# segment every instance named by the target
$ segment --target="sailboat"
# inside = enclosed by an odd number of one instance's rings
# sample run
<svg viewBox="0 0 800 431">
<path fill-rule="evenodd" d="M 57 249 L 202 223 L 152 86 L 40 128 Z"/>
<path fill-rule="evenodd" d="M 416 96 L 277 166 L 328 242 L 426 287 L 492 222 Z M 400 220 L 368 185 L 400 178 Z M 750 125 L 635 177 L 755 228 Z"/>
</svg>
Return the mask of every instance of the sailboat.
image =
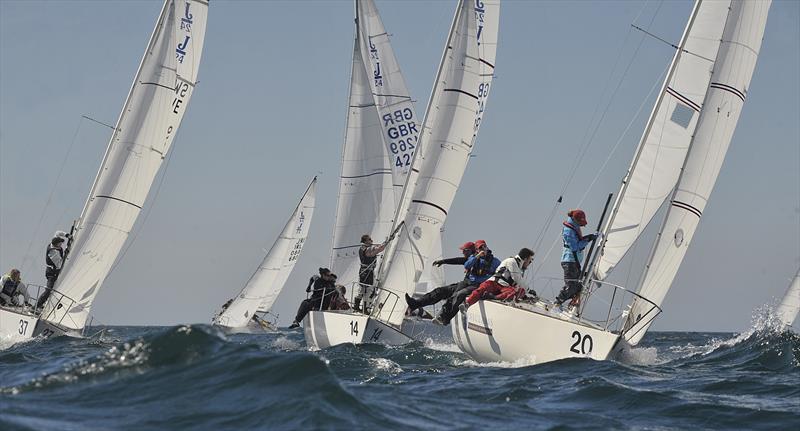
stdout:
<svg viewBox="0 0 800 431">
<path fill-rule="evenodd" d="M 86 324 L 95 298 L 118 256 L 141 211 L 156 175 L 175 137 L 195 88 L 205 35 L 208 7 L 208 0 L 165 0 L 128 95 L 109 142 L 101 165 L 79 218 L 73 224 L 71 236 L 65 249 L 65 260 L 52 292 L 40 311 L 0 308 L 0 335 L 16 340 L 40 336 L 65 335 L 80 336 Z"/>
<path fill-rule="evenodd" d="M 309 230 L 314 211 L 317 179 L 314 177 L 277 239 L 263 260 L 237 297 L 228 302 L 212 319 L 213 324 L 233 332 L 250 332 L 275 329 L 275 318 L 269 318 L 270 310 L 284 286 L 302 252 Z"/>
<path fill-rule="evenodd" d="M 776 314 L 784 326 L 788 327 L 793 324 L 800 310 L 800 271 L 799 269 L 785 294 L 780 304 L 776 310 Z"/>
<path fill-rule="evenodd" d="M 396 200 L 393 206 L 385 205 L 386 199 L 378 201 L 376 190 L 386 191 L 387 179 L 372 178 L 388 173 L 378 155 L 380 129 L 374 126 L 376 108 L 382 105 L 381 94 L 366 76 L 376 74 L 376 69 L 363 61 L 370 55 L 373 39 L 385 37 L 385 31 L 371 1 L 356 1 L 356 34 L 347 133 L 343 158 L 342 179 L 334 240 L 333 271 L 356 275 L 359 267 L 357 237 L 366 232 L 379 239 L 395 233 L 396 238 L 385 251 L 376 273 L 375 295 L 365 299 L 365 312 L 312 310 L 303 322 L 306 340 L 311 347 L 322 348 L 344 343 L 366 343 L 403 344 L 412 341 L 413 328 L 404 327 L 406 307 L 403 294 L 412 294 L 423 271 L 432 262 L 430 258 L 436 243 L 440 240 L 440 230 L 462 178 L 482 120 L 493 76 L 499 18 L 499 1 L 475 1 L 459 0 L 414 153 L 400 193 L 388 193 Z M 368 155 L 376 157 L 370 170 L 364 170 L 368 163 L 361 163 L 359 174 L 351 160 L 365 160 Z M 348 238 L 343 236 L 342 220 L 349 222 Z M 362 145 L 372 143 L 371 149 L 356 149 L 356 142 Z M 389 142 L 390 160 L 396 160 Z M 373 192 L 358 193 L 356 187 Z M 379 59 L 386 53 L 378 51 Z M 348 219 L 345 214 L 358 217 Z M 369 97 L 370 88 L 374 97 Z"/>
<path fill-rule="evenodd" d="M 459 314 L 460 324 L 451 325 L 454 339 L 464 352 L 479 361 L 506 361 L 529 360 L 540 363 L 571 357 L 588 357 L 601 360 L 617 356 L 640 341 L 661 310 L 661 305 L 686 253 L 716 180 L 746 97 L 764 33 L 770 2 L 757 0 L 713 1 L 698 0 L 695 4 L 640 142 L 602 232 L 603 238 L 597 252 L 584 263 L 586 277 L 580 306 L 572 312 L 563 312 L 542 301 L 531 303 L 503 303 L 495 301 L 481 301 Z M 665 215 L 638 287 L 630 290 L 606 281 L 608 275 L 627 253 L 662 206 L 666 206 Z"/>
</svg>

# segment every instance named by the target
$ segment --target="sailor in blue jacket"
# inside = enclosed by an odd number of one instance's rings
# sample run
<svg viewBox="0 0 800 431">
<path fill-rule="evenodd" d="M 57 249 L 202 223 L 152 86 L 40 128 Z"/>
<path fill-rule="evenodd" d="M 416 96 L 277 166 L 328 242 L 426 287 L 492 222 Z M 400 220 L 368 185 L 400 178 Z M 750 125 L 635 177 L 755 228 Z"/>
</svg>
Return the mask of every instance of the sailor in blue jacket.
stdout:
<svg viewBox="0 0 800 431">
<path fill-rule="evenodd" d="M 581 275 L 581 263 L 583 259 L 583 251 L 587 245 L 596 239 L 599 234 L 582 235 L 581 227 L 586 226 L 587 222 L 585 212 L 579 209 L 569 210 L 567 220 L 563 222 L 563 227 L 562 231 L 563 239 L 563 249 L 561 261 L 561 265 L 564 271 L 564 276 L 565 284 L 555 301 L 556 306 L 560 307 L 562 303 L 572 299 L 580 293 L 583 287 L 580 281 Z"/>
</svg>

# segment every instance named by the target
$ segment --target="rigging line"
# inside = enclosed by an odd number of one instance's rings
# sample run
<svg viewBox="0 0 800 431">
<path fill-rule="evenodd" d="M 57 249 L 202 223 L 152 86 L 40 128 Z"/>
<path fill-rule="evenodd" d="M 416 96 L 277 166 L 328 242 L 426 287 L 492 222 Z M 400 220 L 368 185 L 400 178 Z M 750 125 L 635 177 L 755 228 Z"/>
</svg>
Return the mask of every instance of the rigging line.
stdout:
<svg viewBox="0 0 800 431">
<path fill-rule="evenodd" d="M 554 217 L 558 207 L 560 206 L 563 200 L 563 196 L 559 196 L 559 197 L 551 209 L 550 213 L 547 218 L 535 241 L 533 249 L 537 250 L 541 244 L 544 238 L 547 227 L 549 227 Z"/>
<path fill-rule="evenodd" d="M 117 130 L 115 127 L 108 124 L 95 119 L 85 115 L 80 116 L 85 119 L 89 120 L 96 123 L 107 127 L 113 130 Z"/>
<path fill-rule="evenodd" d="M 24 273 L 27 268 L 27 263 L 29 260 L 29 254 L 33 244 L 40 230 L 43 221 L 59 183 L 68 159 L 71 153 L 80 131 L 83 121 L 83 119 L 88 117 L 82 116 L 73 135 L 71 142 L 63 159 L 55 181 L 40 215 L 40 217 L 27 248 L 25 254 L 23 254 L 23 261 L 21 266 Z"/>
<path fill-rule="evenodd" d="M 675 49 L 680 49 L 681 52 L 686 53 L 710 62 L 712 63 L 715 61 L 706 57 L 692 52 L 685 49 L 681 49 L 676 45 L 640 27 L 635 25 L 636 24 L 631 24 L 632 27 L 666 44 Z"/>
<path fill-rule="evenodd" d="M 662 82 L 669 68 L 669 66 L 664 71 L 655 81 L 647 95 L 643 100 L 636 112 L 628 124 L 607 156 L 594 178 L 586 189 L 586 191 L 579 201 L 578 206 L 581 206 L 591 192 L 591 190 L 599 179 L 600 176 L 626 136 L 646 105 L 652 96 L 653 92 L 657 89 Z"/>
<path fill-rule="evenodd" d="M 608 101 L 593 130 L 592 125 L 599 110 L 601 105 L 597 105 L 590 121 L 583 139 L 586 141 L 580 149 L 578 158 L 575 161 L 562 187 L 560 194 L 563 195 L 572 181 L 583 159 L 610 107 L 614 99 L 626 77 L 643 43 L 642 37 L 629 62 L 618 81 L 616 86 L 612 92 Z M 601 96 L 605 95 L 612 80 L 613 75 L 620 63 L 624 50 L 620 49 L 619 53 L 612 68 Z M 650 21 L 648 27 L 652 25 L 660 9 L 662 2 L 659 5 Z M 626 45 L 632 33 L 630 28 L 623 42 L 622 47 Z M 647 4 L 644 4 L 637 18 L 642 14 Z"/>
<path fill-rule="evenodd" d="M 596 134 L 611 105 L 635 58 L 643 43 L 642 39 L 633 54 L 609 99 L 593 131 L 581 150 L 578 158 L 574 164 L 561 189 L 560 195 L 563 196 L 575 175 L 580 164 Z M 623 51 L 621 48 L 606 82 L 606 86 L 601 93 L 601 97 L 605 95 L 615 71 L 621 62 Z M 592 124 L 600 108 L 600 104 L 598 104 L 595 109 L 590 122 L 583 139 L 589 134 Z M 645 2 L 634 20 L 635 23 L 644 12 L 649 2 Z M 659 4 L 648 25 L 652 25 L 664 1 Z M 543 227 L 540 235 L 543 241 L 544 237 L 544 233 L 552 221 L 551 217 Z M 633 32 L 629 29 L 622 44 L 623 48 L 626 44 Z M 545 259 L 548 257 L 557 241 L 556 240 L 545 255 Z M 541 268 L 542 264 L 534 270 L 534 276 Z M 597 181 L 596 177 L 592 184 Z M 555 213 L 555 207 L 552 211 Z M 585 200 L 585 196 L 581 200 Z"/>
<path fill-rule="evenodd" d="M 138 229 L 130 235 L 130 239 L 124 249 L 119 255 L 116 260 L 107 273 L 106 278 L 111 275 L 118 265 L 123 259 L 127 252 L 132 246 L 138 237 L 142 227 L 144 226 L 160 193 L 171 159 L 177 147 L 177 139 L 180 133 L 180 129 L 179 129 L 173 139 L 172 148 L 168 153 L 159 182 L 152 199 L 151 203 L 145 211 Z"/>
</svg>

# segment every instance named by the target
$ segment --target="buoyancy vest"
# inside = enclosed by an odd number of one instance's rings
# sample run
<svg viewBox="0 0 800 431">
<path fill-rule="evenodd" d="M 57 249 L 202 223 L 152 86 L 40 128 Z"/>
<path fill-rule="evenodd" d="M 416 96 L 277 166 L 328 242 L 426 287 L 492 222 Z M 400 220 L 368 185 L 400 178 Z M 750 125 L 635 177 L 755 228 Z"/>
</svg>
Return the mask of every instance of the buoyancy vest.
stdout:
<svg viewBox="0 0 800 431">
<path fill-rule="evenodd" d="M 474 276 L 478 278 L 485 276 L 490 272 L 494 257 L 491 253 L 487 253 L 484 257 L 478 258 L 478 262 L 469 269 L 469 274 Z"/>
<path fill-rule="evenodd" d="M 19 281 L 15 281 L 8 276 L 4 281 L 2 287 L 2 293 L 8 296 L 13 296 L 16 292 L 20 282 Z"/>
<path fill-rule="evenodd" d="M 56 275 L 61 269 L 54 263 L 50 257 L 51 250 L 57 250 L 62 260 L 61 264 L 63 265 L 64 251 L 61 247 L 56 247 L 51 244 L 47 246 L 46 253 L 46 263 L 47 267 L 46 274 L 48 276 Z"/>
<path fill-rule="evenodd" d="M 584 238 L 581 231 L 580 226 L 576 227 L 576 226 L 564 220 L 563 225 L 572 230 L 576 233 L 579 241 L 582 241 Z M 565 238 L 563 240 L 563 245 L 565 249 L 570 249 L 571 252 L 575 260 L 579 267 L 582 266 L 577 252 L 571 249 Z"/>
<path fill-rule="evenodd" d="M 362 244 L 359 250 L 360 268 L 360 274 L 362 278 L 373 271 L 375 267 L 377 256 L 367 256 L 366 253 L 367 249 L 371 246 L 364 244 Z"/>
</svg>

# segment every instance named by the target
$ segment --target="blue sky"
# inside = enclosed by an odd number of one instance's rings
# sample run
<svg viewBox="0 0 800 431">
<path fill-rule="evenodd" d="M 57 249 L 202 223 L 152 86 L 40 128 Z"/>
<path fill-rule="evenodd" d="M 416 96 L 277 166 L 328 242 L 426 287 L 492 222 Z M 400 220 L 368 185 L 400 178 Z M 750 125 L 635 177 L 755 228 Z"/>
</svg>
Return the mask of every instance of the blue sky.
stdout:
<svg viewBox="0 0 800 431">
<path fill-rule="evenodd" d="M 212 1 L 199 84 L 170 157 L 125 256 L 107 280 L 92 310 L 99 322 L 111 324 L 165 324 L 208 321 L 217 307 L 240 290 L 279 232 L 313 174 L 321 172 L 316 213 L 305 251 L 275 308 L 284 323 L 292 318 L 309 274 L 328 264 L 352 50 L 353 10 L 351 1 L 217 1 Z M 635 2 L 505 1 L 502 7 L 496 78 L 476 150 L 446 223 L 445 254 L 457 255 L 457 246 L 467 240 L 485 239 L 500 257 L 532 244 L 544 228 L 545 236 L 534 265 L 539 276 L 560 276 L 557 249 L 545 258 L 551 243 L 559 241 L 559 220 L 569 207 L 583 206 L 594 226 L 608 192 L 615 192 L 631 158 L 654 99 L 648 95 L 673 55 L 671 47 L 630 27 L 634 23 L 667 40 L 677 42 L 692 6 L 691 1 Z M 161 6 L 160 1 L 0 1 L 0 267 L 22 266 L 27 282 L 43 282 L 43 249 L 52 231 L 65 228 L 79 214 L 104 151 L 111 130 L 80 118 L 83 114 L 114 124 Z M 743 114 L 697 235 L 654 328 L 658 330 L 740 330 L 748 326 L 753 309 L 782 295 L 800 263 L 800 1 L 774 0 L 761 52 Z M 416 2 L 377 1 L 417 109 L 423 113 L 456 1 Z M 609 108 L 572 180 L 566 181 L 577 154 L 597 125 L 596 110 Z M 550 226 L 543 226 L 565 183 L 564 202 Z M 604 171 L 598 171 L 618 140 L 619 144 Z M 631 65 L 615 93 L 621 72 Z M 647 254 L 648 244 L 636 253 Z"/>
</svg>

